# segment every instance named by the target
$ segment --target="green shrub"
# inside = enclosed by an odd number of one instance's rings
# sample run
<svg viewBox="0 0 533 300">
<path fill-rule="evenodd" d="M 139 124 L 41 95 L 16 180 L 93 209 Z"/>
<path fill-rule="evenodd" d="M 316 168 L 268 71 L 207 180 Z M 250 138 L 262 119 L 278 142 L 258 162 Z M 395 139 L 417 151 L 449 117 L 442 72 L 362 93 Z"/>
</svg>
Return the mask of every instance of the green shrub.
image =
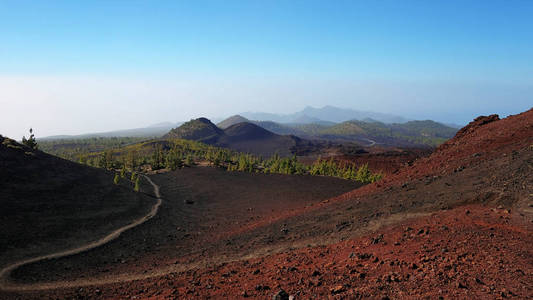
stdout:
<svg viewBox="0 0 533 300">
<path fill-rule="evenodd" d="M 140 179 L 138 175 L 135 181 L 134 191 L 137 192 L 141 191 L 140 190 Z"/>
</svg>

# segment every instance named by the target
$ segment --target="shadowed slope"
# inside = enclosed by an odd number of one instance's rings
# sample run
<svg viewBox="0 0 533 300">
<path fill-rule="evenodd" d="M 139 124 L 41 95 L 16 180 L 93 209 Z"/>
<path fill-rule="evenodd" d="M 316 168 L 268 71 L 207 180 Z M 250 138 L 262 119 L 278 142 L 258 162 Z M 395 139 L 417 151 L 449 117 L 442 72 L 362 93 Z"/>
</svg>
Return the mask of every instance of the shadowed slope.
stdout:
<svg viewBox="0 0 533 300">
<path fill-rule="evenodd" d="M 144 194 L 132 192 L 132 186 L 113 185 L 113 173 L 89 167 L 61 159 L 27 147 L 7 138 L 0 137 L 0 205 L 2 209 L 0 213 L 0 265 L 31 256 L 46 254 L 85 243 L 94 240 L 101 235 L 125 224 L 147 212 L 154 200 Z"/>
<path fill-rule="evenodd" d="M 198 118 L 185 123 L 178 127 L 173 129 L 162 137 L 166 139 L 171 138 L 185 139 L 189 140 L 193 140 L 206 143 L 211 144 L 216 142 L 220 136 L 224 134 L 222 129 L 219 128 L 209 120 L 205 118 Z"/>
</svg>

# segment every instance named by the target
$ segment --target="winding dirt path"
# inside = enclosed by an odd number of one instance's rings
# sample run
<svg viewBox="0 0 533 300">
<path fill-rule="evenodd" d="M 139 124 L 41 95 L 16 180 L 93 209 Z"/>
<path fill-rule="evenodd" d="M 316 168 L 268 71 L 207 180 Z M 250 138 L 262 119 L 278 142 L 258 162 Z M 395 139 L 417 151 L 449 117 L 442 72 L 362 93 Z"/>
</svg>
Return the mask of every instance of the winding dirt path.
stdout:
<svg viewBox="0 0 533 300">
<path fill-rule="evenodd" d="M 62 287 L 66 287 L 80 285 L 89 285 L 93 283 L 91 281 L 79 282 L 65 282 L 34 284 L 19 284 L 11 282 L 9 279 L 11 272 L 20 267 L 29 264 L 45 260 L 55 259 L 82 253 L 101 246 L 119 237 L 121 233 L 140 225 L 147 221 L 156 215 L 162 202 L 160 194 L 159 187 L 148 177 L 144 175 L 143 176 L 153 187 L 157 201 L 148 214 L 123 227 L 119 228 L 100 239 L 91 243 L 72 249 L 20 261 L 7 266 L 0 270 L 0 290 L 9 291 L 14 291 L 37 290 Z"/>
</svg>

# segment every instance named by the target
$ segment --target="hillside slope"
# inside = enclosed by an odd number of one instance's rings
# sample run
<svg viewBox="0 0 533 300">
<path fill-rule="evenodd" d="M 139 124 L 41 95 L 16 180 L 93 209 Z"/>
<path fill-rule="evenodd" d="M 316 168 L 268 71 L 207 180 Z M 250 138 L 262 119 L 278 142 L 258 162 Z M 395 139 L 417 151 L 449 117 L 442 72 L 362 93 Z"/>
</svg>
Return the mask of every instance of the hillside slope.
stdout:
<svg viewBox="0 0 533 300">
<path fill-rule="evenodd" d="M 142 193 L 136 193 L 124 182 L 125 186 L 113 185 L 113 173 L 85 166 L 52 156 L 37 150 L 33 150 L 10 139 L 0 136 L 0 205 L 2 209 L 0 213 L 0 265 L 25 257 L 46 254 L 58 249 L 63 250 L 67 247 L 79 245 L 103 235 L 146 213 L 155 201 Z"/>
<path fill-rule="evenodd" d="M 302 143 L 301 139 L 294 136 L 286 135 L 279 135 L 271 132 L 261 127 L 251 123 L 239 123 L 229 127 L 224 131 L 225 135 L 220 138 L 217 143 L 218 146 L 230 148 L 240 152 L 251 153 L 265 157 L 271 156 L 276 153 L 282 156 L 289 156 L 293 154 L 297 146 Z"/>
<path fill-rule="evenodd" d="M 296 146 L 307 143 L 296 136 L 283 135 L 279 135 L 269 131 L 255 124 L 247 122 L 240 122 L 230 125 L 224 131 L 205 118 L 200 118 L 186 123 L 179 127 L 172 130 L 162 138 L 168 139 L 177 138 L 197 141 L 216 146 L 229 148 L 237 151 L 250 153 L 266 157 L 272 156 L 277 153 L 282 156 L 289 156 L 296 152 Z M 238 115 L 233 118 L 222 121 L 223 126 L 242 120 Z"/>
<path fill-rule="evenodd" d="M 198 118 L 185 123 L 182 125 L 169 131 L 166 135 L 163 136 L 164 139 L 173 138 L 182 139 L 193 140 L 210 144 L 216 142 L 220 136 L 224 134 L 222 129 L 219 128 L 215 125 L 209 120 L 205 118 Z"/>
<path fill-rule="evenodd" d="M 319 138 L 334 140 L 347 140 L 368 139 L 373 140 L 380 144 L 395 146 L 418 146 L 422 145 L 429 146 L 436 146 L 453 137 L 458 130 L 430 120 L 424 121 L 411 121 L 404 123 L 399 123 L 387 124 L 375 121 L 347 121 L 333 126 L 317 128 L 309 128 L 313 131 L 305 132 Z M 300 127 L 299 130 L 306 129 L 306 127 Z"/>
<path fill-rule="evenodd" d="M 218 123 L 217 126 L 218 127 L 222 129 L 225 129 L 233 125 L 240 123 L 246 122 L 250 122 L 249 120 L 239 115 L 234 115 Z"/>
</svg>

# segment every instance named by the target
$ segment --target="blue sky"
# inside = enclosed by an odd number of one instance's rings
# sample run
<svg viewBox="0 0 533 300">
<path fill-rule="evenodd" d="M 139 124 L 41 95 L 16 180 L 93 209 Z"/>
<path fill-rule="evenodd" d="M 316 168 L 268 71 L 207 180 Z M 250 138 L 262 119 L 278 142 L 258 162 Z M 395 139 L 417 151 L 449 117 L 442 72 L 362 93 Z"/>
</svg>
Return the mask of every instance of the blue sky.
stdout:
<svg viewBox="0 0 533 300">
<path fill-rule="evenodd" d="M 140 127 L 157 122 L 185 120 L 199 116 L 222 117 L 243 111 L 289 112 L 299 110 L 308 105 L 318 106 L 329 105 L 399 114 L 410 118 L 425 119 L 430 118 L 445 122 L 465 123 L 479 114 L 499 113 L 504 115 L 530 109 L 533 99 L 533 1 L 160 1 L 0 1 L 0 103 L 12 117 L 0 119 L 0 133 L 17 137 L 32 125 L 44 135 L 87 132 L 123 128 Z"/>
</svg>

